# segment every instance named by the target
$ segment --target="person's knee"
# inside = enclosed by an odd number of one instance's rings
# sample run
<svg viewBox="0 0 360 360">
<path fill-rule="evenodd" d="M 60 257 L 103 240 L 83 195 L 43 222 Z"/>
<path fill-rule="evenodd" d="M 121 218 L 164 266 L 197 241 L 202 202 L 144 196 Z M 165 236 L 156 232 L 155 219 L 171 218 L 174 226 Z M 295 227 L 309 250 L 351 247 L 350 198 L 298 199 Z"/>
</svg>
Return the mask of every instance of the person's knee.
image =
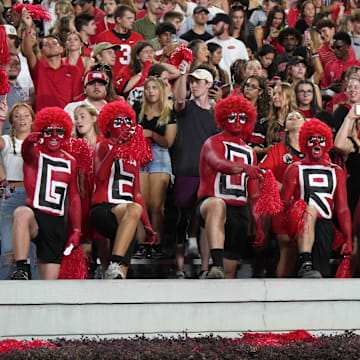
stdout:
<svg viewBox="0 0 360 360">
<path fill-rule="evenodd" d="M 13 214 L 13 223 L 26 224 L 30 224 L 31 221 L 34 220 L 34 215 L 33 211 L 29 208 L 25 206 L 21 206 L 17 208 L 16 208 Z"/>
<path fill-rule="evenodd" d="M 133 220 L 138 221 L 140 220 L 143 210 L 141 206 L 137 203 L 131 203 L 127 205 L 126 213 L 126 217 Z"/>
<path fill-rule="evenodd" d="M 213 197 L 208 204 L 204 204 L 206 205 L 206 211 L 205 218 L 210 218 L 208 217 L 220 219 L 225 219 L 226 215 L 226 205 L 224 201 L 222 199 Z"/>
</svg>

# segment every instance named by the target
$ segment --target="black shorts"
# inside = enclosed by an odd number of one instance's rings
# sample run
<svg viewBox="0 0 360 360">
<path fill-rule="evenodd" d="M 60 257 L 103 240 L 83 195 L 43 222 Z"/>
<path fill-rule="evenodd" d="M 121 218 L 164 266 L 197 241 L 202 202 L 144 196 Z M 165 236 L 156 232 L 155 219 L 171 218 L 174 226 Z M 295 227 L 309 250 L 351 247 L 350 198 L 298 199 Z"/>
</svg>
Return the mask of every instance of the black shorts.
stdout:
<svg viewBox="0 0 360 360">
<path fill-rule="evenodd" d="M 105 202 L 100 203 L 102 204 L 97 204 L 92 207 L 90 211 L 90 219 L 91 223 L 97 232 L 103 236 L 110 239 L 111 245 L 111 252 L 113 247 L 116 234 L 118 227 L 117 219 L 115 215 L 111 209 L 119 204 L 112 204 Z M 135 243 L 135 235 L 124 257 L 124 261 L 126 264 L 130 264 L 130 260 L 132 255 Z"/>
<path fill-rule="evenodd" d="M 61 264 L 62 256 L 68 238 L 64 215 L 60 216 L 52 215 L 30 207 L 34 213 L 39 230 L 38 236 L 32 240 L 36 245 L 38 258 L 39 258 L 46 263 L 50 263 Z"/>
<path fill-rule="evenodd" d="M 246 257 L 248 246 L 248 223 L 249 225 L 248 212 L 246 206 L 238 206 L 226 204 L 226 212 L 225 233 L 224 256 L 225 257 L 232 260 L 237 260 L 243 257 Z M 200 213 L 200 208 L 202 204 L 209 196 L 203 198 L 198 200 L 196 208 L 196 213 L 198 217 L 200 226 L 204 228 L 206 223 Z"/>
<path fill-rule="evenodd" d="M 314 268 L 319 271 L 320 271 L 323 277 L 331 277 L 331 268 L 329 262 L 332 252 L 332 246 L 335 236 L 335 232 L 332 221 L 320 218 L 318 218 L 316 222 L 315 229 L 315 241 L 312 250 L 312 257 Z"/>
</svg>

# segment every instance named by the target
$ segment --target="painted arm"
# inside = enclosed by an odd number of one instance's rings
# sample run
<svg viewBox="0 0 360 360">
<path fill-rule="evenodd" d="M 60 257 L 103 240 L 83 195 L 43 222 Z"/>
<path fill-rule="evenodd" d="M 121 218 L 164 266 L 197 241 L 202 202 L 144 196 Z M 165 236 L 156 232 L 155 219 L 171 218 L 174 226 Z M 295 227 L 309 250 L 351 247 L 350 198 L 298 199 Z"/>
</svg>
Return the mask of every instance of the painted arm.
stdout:
<svg viewBox="0 0 360 360">
<path fill-rule="evenodd" d="M 34 145 L 39 141 L 42 136 L 43 135 L 39 132 L 33 132 L 27 136 L 23 142 L 21 150 L 22 157 L 25 163 L 31 164 L 35 164 L 38 157 L 38 149 L 39 148 Z"/>
<path fill-rule="evenodd" d="M 291 201 L 295 192 L 296 187 L 297 183 L 298 171 L 298 167 L 296 163 L 294 163 L 287 168 L 285 172 L 283 180 L 283 184 L 280 195 L 285 207 L 285 209 L 288 209 L 291 205 Z"/>
<path fill-rule="evenodd" d="M 351 218 L 350 211 L 348 205 L 347 194 L 346 181 L 346 177 L 344 172 L 341 168 L 337 167 L 336 170 L 336 174 L 338 183 L 336 188 L 335 207 L 336 205 L 337 216 L 340 228 L 344 236 L 344 243 L 341 249 L 341 254 L 352 255 L 352 235 Z"/>
</svg>

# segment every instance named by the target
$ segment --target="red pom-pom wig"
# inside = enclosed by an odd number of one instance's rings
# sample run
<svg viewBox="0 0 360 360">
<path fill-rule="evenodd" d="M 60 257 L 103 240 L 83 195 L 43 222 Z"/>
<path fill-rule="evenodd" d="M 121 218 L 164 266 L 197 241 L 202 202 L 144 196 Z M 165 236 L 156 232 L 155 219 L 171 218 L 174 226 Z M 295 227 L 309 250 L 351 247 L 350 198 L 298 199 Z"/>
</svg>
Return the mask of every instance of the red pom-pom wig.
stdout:
<svg viewBox="0 0 360 360">
<path fill-rule="evenodd" d="M 104 137 L 109 137 L 109 133 L 110 127 L 109 129 L 110 122 L 118 117 L 127 117 L 131 118 L 132 122 L 132 126 L 135 126 L 136 122 L 136 115 L 134 111 L 131 106 L 123 101 L 116 101 L 111 103 L 108 103 L 103 107 L 98 116 L 98 125 L 100 130 Z"/>
<path fill-rule="evenodd" d="M 230 115 L 234 112 L 239 113 L 245 113 L 247 116 L 247 120 L 242 127 L 241 137 L 246 143 L 250 137 L 253 132 L 256 119 L 257 113 L 256 109 L 251 102 L 249 102 L 242 94 L 238 96 L 230 96 L 224 99 L 219 101 L 214 108 L 215 112 L 215 120 L 218 126 L 223 129 L 229 115 Z"/>
<path fill-rule="evenodd" d="M 333 146 L 333 140 L 332 133 L 329 127 L 324 123 L 316 118 L 312 118 L 304 123 L 301 128 L 299 134 L 299 141 L 300 151 L 306 155 L 307 149 L 307 143 L 309 138 L 315 134 L 319 134 L 325 138 L 326 143 L 326 147 L 325 151 L 327 152 L 331 150 Z"/>
<path fill-rule="evenodd" d="M 41 110 L 36 114 L 35 119 L 33 126 L 34 132 L 40 132 L 46 127 L 53 125 L 64 128 L 65 130 L 65 139 L 70 139 L 73 125 L 71 117 L 63 109 L 56 107 L 48 107 Z"/>
</svg>

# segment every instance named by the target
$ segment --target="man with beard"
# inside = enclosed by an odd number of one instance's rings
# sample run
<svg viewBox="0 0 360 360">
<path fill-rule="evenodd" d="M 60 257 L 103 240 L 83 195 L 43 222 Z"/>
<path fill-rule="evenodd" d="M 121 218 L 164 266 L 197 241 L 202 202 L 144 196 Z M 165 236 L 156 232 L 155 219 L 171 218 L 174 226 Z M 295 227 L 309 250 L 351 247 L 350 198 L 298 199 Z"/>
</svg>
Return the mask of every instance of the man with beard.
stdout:
<svg viewBox="0 0 360 360">
<path fill-rule="evenodd" d="M 142 19 L 135 21 L 133 28 L 135 31 L 142 35 L 145 40 L 149 40 L 153 39 L 156 35 L 155 30 L 159 22 L 158 16 L 162 13 L 162 5 L 160 0 L 145 0 L 144 6 L 146 7 L 147 13 Z"/>
<path fill-rule="evenodd" d="M 41 39 L 40 44 L 40 48 L 42 57 L 39 61 L 34 52 L 31 31 L 33 26 L 33 22 L 29 12 L 25 11 L 22 14 L 22 20 L 26 29 L 23 35 L 23 42 L 22 46 L 24 55 L 27 59 L 31 76 L 34 83 L 36 98 L 36 104 L 35 108 L 36 112 L 46 107 L 56 106 L 62 108 L 67 104 L 75 99 L 81 93 L 81 74 L 75 66 L 66 63 L 61 59 L 65 49 L 61 46 L 60 41 L 56 36 L 48 35 Z"/>
<path fill-rule="evenodd" d="M 85 100 L 70 103 L 66 105 L 64 109 L 71 117 L 74 122 L 74 111 L 76 107 L 83 104 L 93 106 L 97 110 L 98 114 L 106 103 L 105 99 L 107 94 L 106 88 L 108 79 L 106 78 L 105 74 L 99 71 L 92 71 L 85 74 L 84 85 L 84 89 L 86 97 Z"/>
<path fill-rule="evenodd" d="M 247 60 L 249 59 L 246 47 L 244 43 L 240 40 L 235 39 L 229 35 L 229 28 L 231 23 L 231 19 L 228 15 L 220 13 L 207 23 L 212 25 L 213 33 L 215 37 L 208 41 L 216 43 L 222 47 L 223 55 L 221 60 L 219 66 L 229 74 L 231 73 L 230 68 L 234 61 L 240 59 Z"/>
<path fill-rule="evenodd" d="M 118 0 L 105 0 L 104 3 L 104 9 L 106 16 L 96 22 L 96 35 L 95 42 L 97 43 L 96 37 L 99 35 L 104 31 L 110 30 L 114 28 L 116 23 L 115 21 L 114 14 L 116 7 L 119 2 Z"/>
</svg>

